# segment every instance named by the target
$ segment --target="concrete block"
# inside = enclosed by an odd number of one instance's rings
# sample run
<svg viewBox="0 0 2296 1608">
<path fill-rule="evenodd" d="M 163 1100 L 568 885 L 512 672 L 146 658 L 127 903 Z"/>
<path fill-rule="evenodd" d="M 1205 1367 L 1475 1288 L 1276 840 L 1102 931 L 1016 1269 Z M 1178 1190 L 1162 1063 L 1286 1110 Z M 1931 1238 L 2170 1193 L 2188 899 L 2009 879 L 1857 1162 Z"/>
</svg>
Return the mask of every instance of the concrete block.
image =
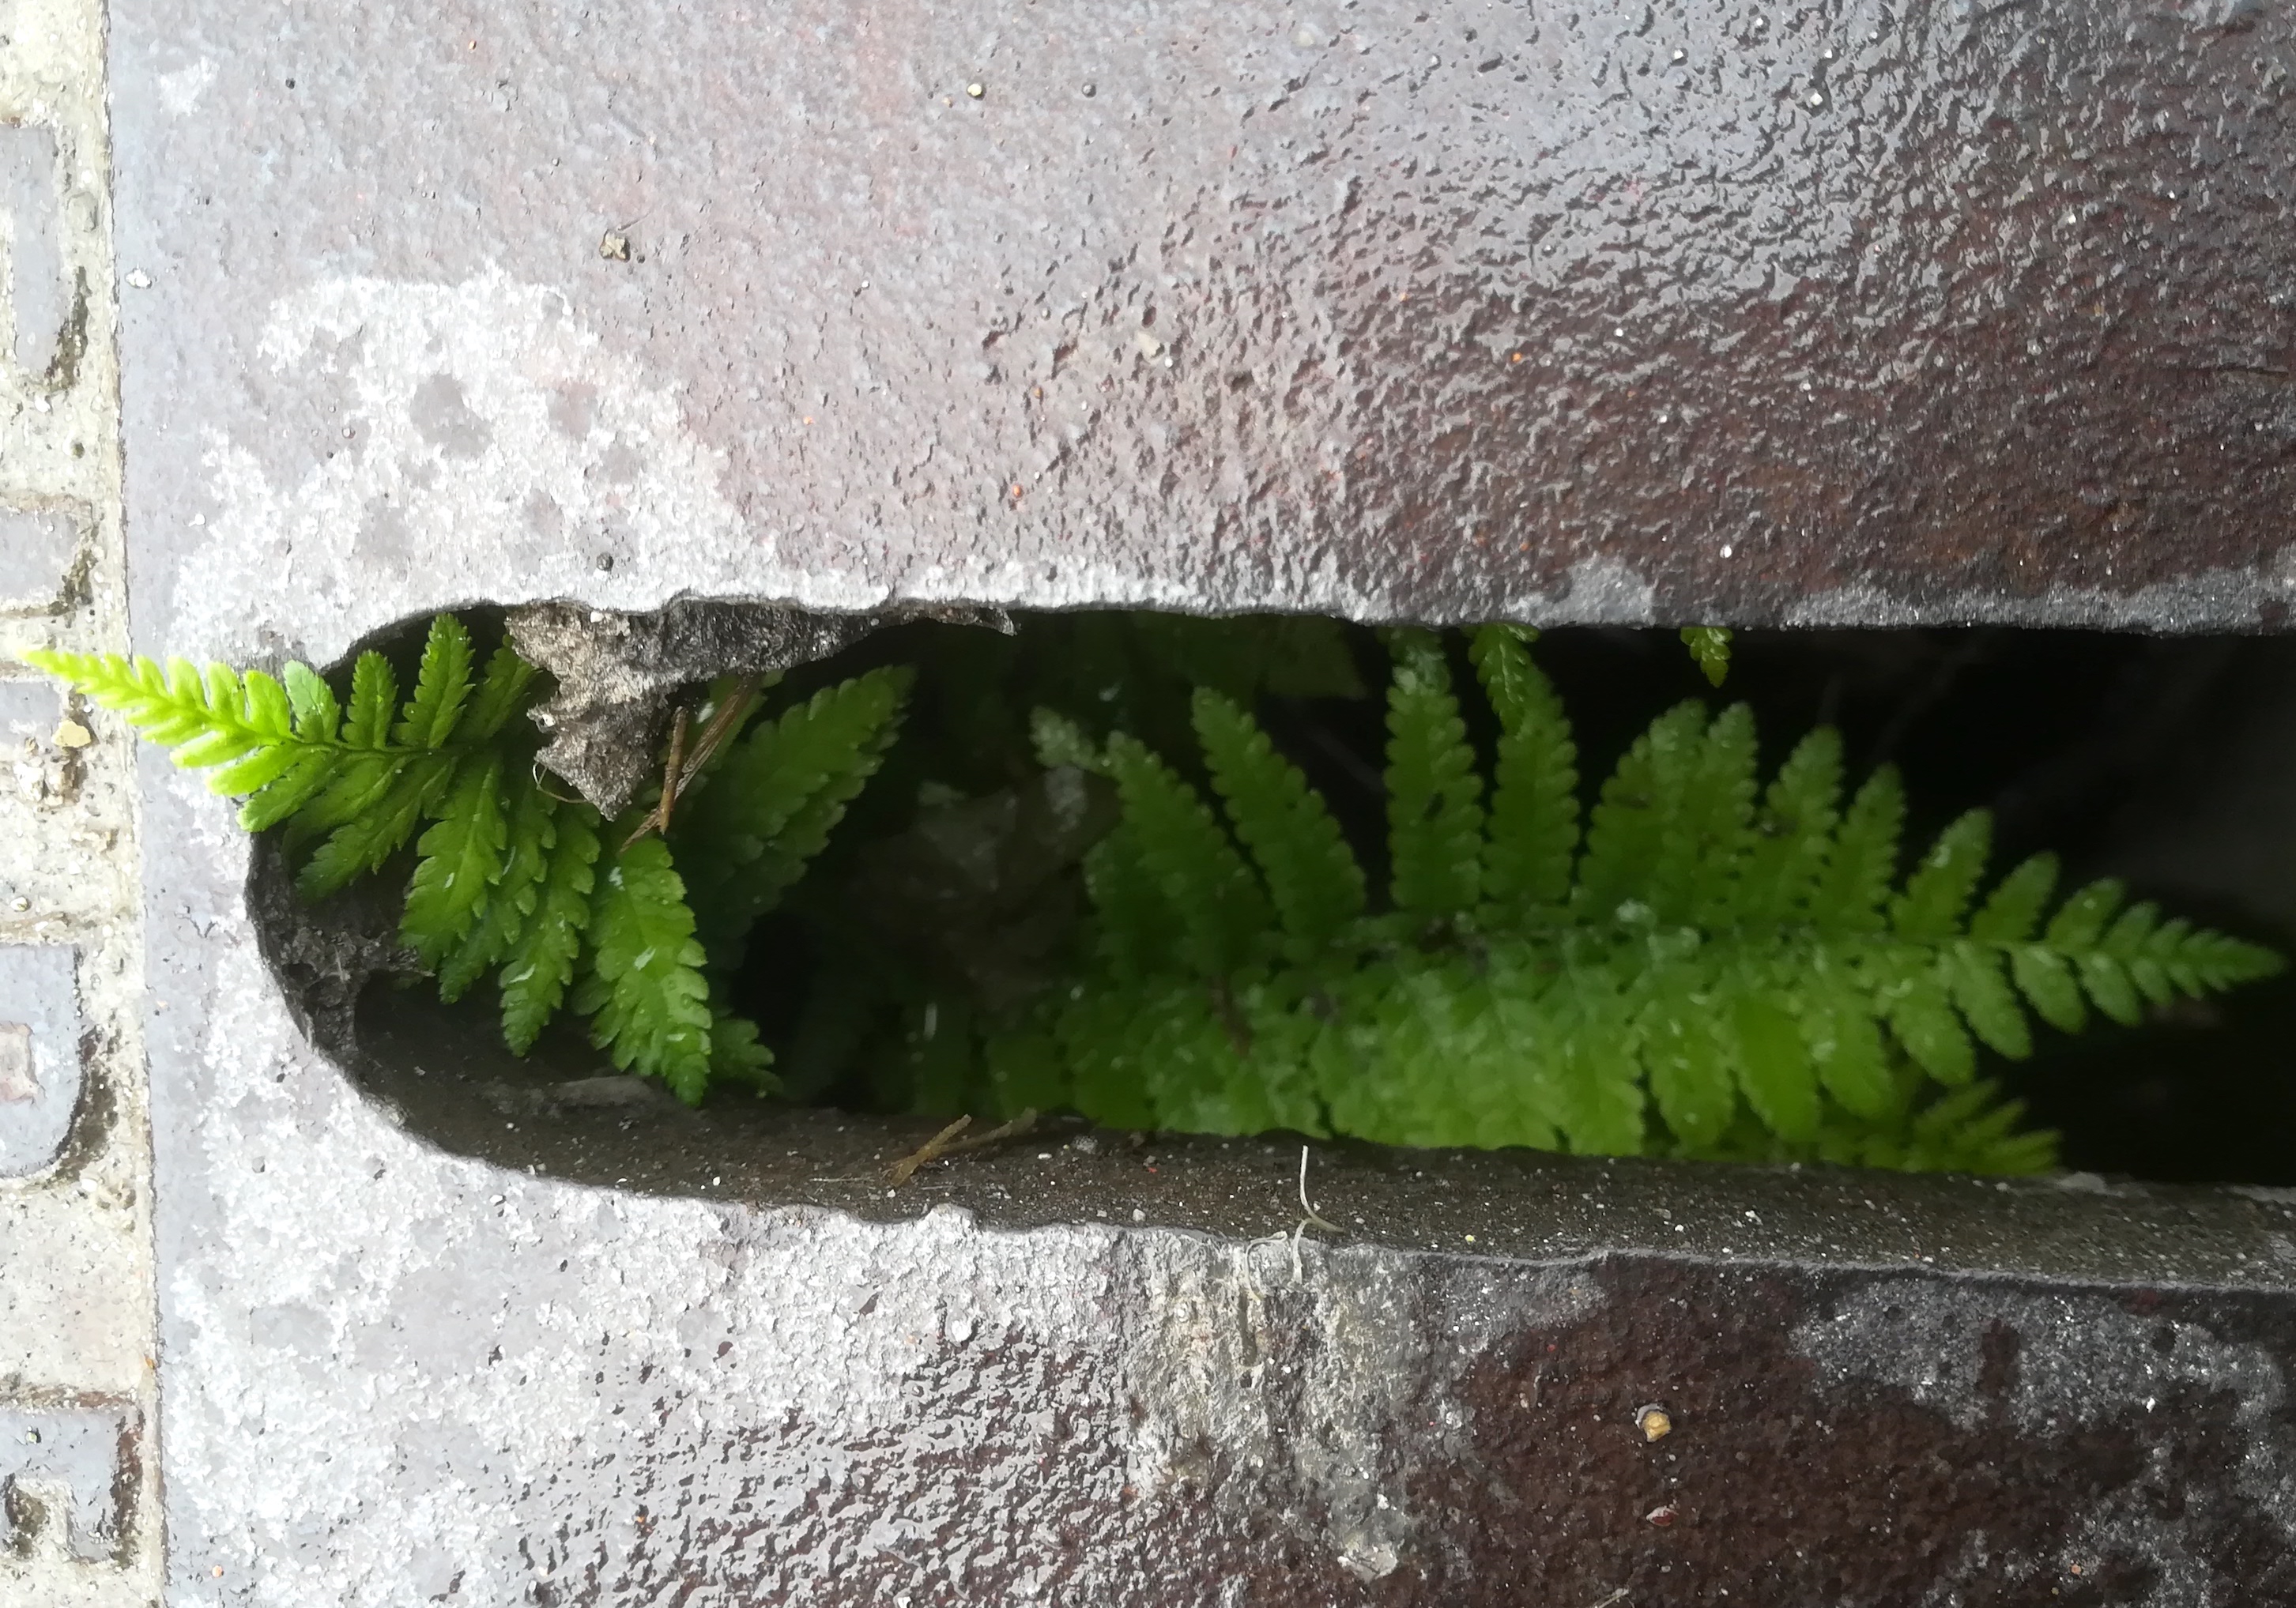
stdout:
<svg viewBox="0 0 2296 1608">
<path fill-rule="evenodd" d="M 451 31 L 433 7 L 257 9 L 217 0 L 118 0 L 111 11 L 130 561 L 144 648 L 325 659 L 435 607 L 543 601 L 640 611 L 677 598 L 1328 609 L 1365 618 L 2276 624 L 2285 620 L 2296 241 L 2280 223 L 2292 131 L 2274 110 L 2296 16 L 2051 0 L 2015 12 L 1832 0 L 1793 16 L 1676 3 L 1637 32 L 1604 15 L 1219 3 L 1021 9 L 989 29 L 965 5 L 504 4 Z M 2273 1599 L 2295 1571 L 2296 1205 L 2270 1196 L 1324 1150 L 1316 1204 L 1341 1233 L 1301 1232 L 1294 1146 L 1162 1140 L 1147 1155 L 1073 1130 L 889 1194 L 878 1166 L 922 1134 L 846 1118 L 575 1106 L 459 1031 L 393 1059 L 347 1026 L 220 801 L 154 757 L 143 772 L 170 1603 L 261 1608 L 468 1602 L 1365 1604 L 2046 1600 L 2058 1589 L 2138 1604 Z"/>
<path fill-rule="evenodd" d="M 67 508 L 0 508 L 0 614 L 37 614 L 56 611 L 66 605 L 82 551 L 86 520 Z"/>
<path fill-rule="evenodd" d="M 40 125 L 0 123 L 0 215 L 4 215 L 10 249 L 4 306 L 15 367 L 34 380 L 45 380 L 61 354 L 72 298 L 66 282 L 60 232 L 62 218 L 59 154 L 54 131 Z"/>
<path fill-rule="evenodd" d="M 62 946 L 0 944 L 0 1178 L 25 1176 L 50 1164 L 67 1139 L 82 1091 L 81 1023 L 75 975 L 77 951 Z"/>
<path fill-rule="evenodd" d="M 681 592 L 858 608 L 901 600 L 1329 610 L 1368 616 L 1730 624 L 2010 621 L 2200 630 L 2277 623 L 2296 592 L 2285 510 L 2296 502 L 2296 236 L 2281 225 L 2296 139 L 2284 103 L 2296 17 L 2287 6 L 2047 0 L 2003 14 L 1954 0 L 1828 0 L 1778 16 L 1715 0 L 1669 0 L 1623 31 L 1606 11 L 1455 12 L 1405 0 L 1306 9 L 1275 0 L 1161 0 L 1152 7 L 1021 7 L 992 30 L 961 0 L 854 12 L 837 0 L 494 6 L 450 41 L 422 6 L 313 10 L 291 24 L 234 0 L 123 0 L 111 13 L 113 95 L 130 519 L 186 533 L 164 585 L 180 647 L 332 646 L 365 585 L 396 584 L 408 613 L 474 598 L 652 608 Z"/>
<path fill-rule="evenodd" d="M 28 1552 L 39 1544 L 58 1544 L 73 1558 L 85 1563 L 113 1562 L 123 1550 L 131 1495 L 139 1484 L 138 1416 L 133 1403 L 97 1397 L 79 1397 L 40 1404 L 0 1402 L 0 1545 Z"/>
</svg>

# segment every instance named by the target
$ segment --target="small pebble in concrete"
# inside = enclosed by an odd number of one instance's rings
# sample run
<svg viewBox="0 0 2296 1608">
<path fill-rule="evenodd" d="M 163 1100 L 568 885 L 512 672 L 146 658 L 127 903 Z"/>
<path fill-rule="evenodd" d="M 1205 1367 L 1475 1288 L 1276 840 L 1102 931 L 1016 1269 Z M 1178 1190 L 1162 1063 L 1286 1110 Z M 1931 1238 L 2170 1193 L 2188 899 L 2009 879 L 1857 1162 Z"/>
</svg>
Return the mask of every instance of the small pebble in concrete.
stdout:
<svg viewBox="0 0 2296 1608">
<path fill-rule="evenodd" d="M 966 94 L 971 98 L 980 99 L 985 94 L 985 86 L 977 81 L 967 85 L 965 90 Z"/>
</svg>

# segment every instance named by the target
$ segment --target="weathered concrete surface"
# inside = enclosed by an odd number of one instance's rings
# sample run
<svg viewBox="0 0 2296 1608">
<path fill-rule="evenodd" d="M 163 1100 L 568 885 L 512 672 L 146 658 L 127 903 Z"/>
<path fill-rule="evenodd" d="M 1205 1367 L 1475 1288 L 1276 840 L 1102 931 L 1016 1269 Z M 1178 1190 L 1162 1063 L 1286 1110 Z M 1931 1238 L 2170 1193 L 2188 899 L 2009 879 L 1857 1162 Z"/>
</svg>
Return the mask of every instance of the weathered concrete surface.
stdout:
<svg viewBox="0 0 2296 1608">
<path fill-rule="evenodd" d="M 52 945 L 0 945 L 0 1178 L 15 1178 L 42 1171 L 56 1159 L 68 1137 L 84 1090 L 82 1031 L 74 950 Z"/>
<path fill-rule="evenodd" d="M 1351 4 L 736 4 L 251 7 L 211 0 L 123 0 L 112 15 L 134 500 L 181 541 L 178 573 L 152 578 L 146 626 L 239 649 L 339 643 L 368 584 L 393 584 L 406 608 L 564 597 L 644 610 L 683 591 L 857 608 L 903 599 L 1329 609 L 1374 616 L 1756 622 L 1989 619 L 2196 627 L 2278 623 L 2296 580 L 2296 237 L 2285 227 L 2296 12 L 2249 0 L 2048 0 L 2028 5 L 1682 0 L 1636 10 Z"/>
<path fill-rule="evenodd" d="M 682 593 L 858 608 L 906 600 L 1329 608 L 1368 616 L 2278 622 L 2292 478 L 2286 10 L 2161 5 L 1676 7 L 1661 15 L 1242 5 L 359 8 L 253 11 L 209 0 L 119 0 L 113 27 L 137 638 L 151 649 L 328 658 L 437 605 L 550 600 L 641 611 Z M 2290 1595 L 2292 1206 L 2274 1199 L 1324 1155 L 1310 1183 L 1341 1237 L 1294 1240 L 1296 1154 L 1275 1146 L 1083 1151 L 1070 1133 L 883 1197 L 873 1166 L 911 1137 L 890 1129 L 742 1126 L 472 1085 L 448 1112 L 313 1046 L 266 965 L 247 896 L 250 848 L 197 780 L 144 761 L 171 1604 L 1099 1603 L 2252 1602 Z M 1679 1427 L 1648 1442 L 1634 1415 L 1657 1401 Z M 455 1077 L 448 1051 L 396 1076 Z"/>
<path fill-rule="evenodd" d="M 219 905 L 207 975 L 160 1046 L 169 1379 L 167 1447 L 176 1602 L 383 1604 L 455 1592 L 474 1601 L 753 1603 L 1420 1603 L 1783 1601 L 2244 1603 L 2296 1590 L 2296 1444 L 2285 1428 L 2296 1204 L 2222 1194 L 1527 1161 L 1320 1152 L 1309 1187 L 1342 1243 L 1296 1242 L 1296 1147 L 1048 1135 L 888 1192 L 876 1166 L 918 1135 L 820 1118 L 789 1125 L 630 1108 L 561 1110 L 480 1081 L 450 1041 L 415 1052 L 380 1104 L 363 1099 L 282 1017 L 258 954 Z M 437 1123 L 439 1101 L 467 1107 L 460 1141 L 598 1179 L 584 1185 L 440 1154 L 393 1122 Z M 2004 1253 L 2062 1261 L 2062 1280 L 1985 1276 Z M 1652 1444 L 1635 1416 L 1656 1401 L 1677 1427 Z"/>
<path fill-rule="evenodd" d="M 121 521 L 119 394 L 102 66 L 102 7 L 94 0 L 0 0 L 0 1082 L 8 1082 L 10 1025 L 20 1028 L 38 1091 L 28 1101 L 0 1097 L 0 1608 L 144 1608 L 160 1592 L 158 1471 L 146 1433 L 156 1414 L 154 1310 L 142 1030 L 144 953 L 132 747 L 122 731 L 65 699 L 16 657 L 35 643 L 90 650 L 126 646 L 127 578 Z"/>
</svg>

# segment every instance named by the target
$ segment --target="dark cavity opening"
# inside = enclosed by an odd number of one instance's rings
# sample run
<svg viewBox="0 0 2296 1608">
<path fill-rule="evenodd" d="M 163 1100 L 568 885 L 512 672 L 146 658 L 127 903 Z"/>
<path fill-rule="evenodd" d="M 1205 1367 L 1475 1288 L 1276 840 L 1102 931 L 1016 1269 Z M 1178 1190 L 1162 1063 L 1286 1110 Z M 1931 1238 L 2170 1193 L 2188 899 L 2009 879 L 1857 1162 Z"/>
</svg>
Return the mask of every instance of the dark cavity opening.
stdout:
<svg viewBox="0 0 2296 1608">
<path fill-rule="evenodd" d="M 450 1008 L 395 974 L 389 935 L 406 866 L 313 910 L 293 900 L 275 847 L 258 856 L 258 893 L 274 962 L 323 1043 L 415 1126 L 453 1149 L 611 1182 L 696 1188 L 765 1155 L 877 1191 L 881 1164 L 966 1106 L 965 1069 L 935 1049 L 961 1041 L 969 1015 L 1009 1011 L 1066 978 L 1089 930 L 1078 857 L 1111 817 L 1102 798 L 1083 826 L 1039 799 L 1029 712 L 1050 706 L 1098 737 L 1112 728 L 1136 734 L 1200 783 L 1206 773 L 1187 720 L 1190 687 L 1206 683 L 1234 695 L 1327 802 L 1375 894 L 1387 886 L 1386 644 L 1365 627 L 1085 613 L 1020 616 L 1013 633 L 922 620 L 890 626 L 783 680 L 774 709 L 877 665 L 914 665 L 918 674 L 899 740 L 805 875 L 757 927 L 724 986 L 776 1054 L 783 1098 L 718 1091 L 697 1114 L 620 1080 L 564 1017 L 525 1060 L 503 1049 L 485 993 Z M 1685 698 L 1752 706 L 1765 780 L 1813 725 L 1839 729 L 1851 785 L 1884 763 L 1903 771 L 1908 804 L 1900 870 L 1964 810 L 1993 812 L 1991 881 L 2026 855 L 2050 849 L 2064 860 L 2063 889 L 2107 875 L 2191 920 L 2284 950 L 2296 941 L 2296 646 L 2273 638 L 2177 638 L 1998 629 L 1739 633 L 1725 686 L 1710 688 L 1672 631 L 1573 628 L 1546 632 L 1533 649 L 1575 729 L 1583 805 L 1653 717 Z M 2284 975 L 2203 1000 L 2147 1007 L 2142 1024 L 2063 1034 L 2036 1022 L 2029 1060 L 1983 1053 L 1983 1071 L 2061 1137 L 2063 1167 L 2163 1181 L 2294 1184 L 2296 981 Z M 1445 649 L 1473 743 L 1487 756 L 1496 730 L 1456 633 Z M 1091 1124 L 1048 1114 L 1023 1146 L 1062 1142 Z"/>
</svg>

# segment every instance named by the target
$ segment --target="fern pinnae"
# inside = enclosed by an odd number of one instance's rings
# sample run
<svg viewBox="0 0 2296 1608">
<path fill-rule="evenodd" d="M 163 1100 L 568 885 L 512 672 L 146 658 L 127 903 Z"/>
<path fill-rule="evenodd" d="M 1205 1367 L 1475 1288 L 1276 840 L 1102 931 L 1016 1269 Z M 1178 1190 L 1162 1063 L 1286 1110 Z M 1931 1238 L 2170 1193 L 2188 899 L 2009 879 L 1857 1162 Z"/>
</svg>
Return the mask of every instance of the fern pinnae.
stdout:
<svg viewBox="0 0 2296 1608">
<path fill-rule="evenodd" d="M 404 904 L 399 937 L 434 972 L 477 925 L 502 872 L 507 830 L 501 798 L 502 764 L 499 757 L 489 755 L 465 764 L 445 800 L 438 820 L 423 834 L 418 845 L 420 854 Z"/>
<path fill-rule="evenodd" d="M 2033 855 L 2004 877 L 1969 921 L 1968 933 L 1972 939 L 1993 943 L 2015 943 L 2030 940 L 2057 882 L 2060 869 L 2056 856 L 2045 853 Z"/>
<path fill-rule="evenodd" d="M 463 743 L 480 743 L 496 737 L 512 715 L 523 708 L 537 672 L 506 644 L 491 654 L 462 720 L 452 735 Z"/>
<path fill-rule="evenodd" d="M 1583 919 L 1601 923 L 1615 922 L 1628 905 L 1643 900 L 1665 843 L 1673 802 L 1678 797 L 1709 722 L 1703 705 L 1685 702 L 1662 714 L 1632 744 L 1603 786 L 1589 819 L 1572 902 Z"/>
<path fill-rule="evenodd" d="M 1387 778 L 1392 898 L 1398 910 L 1426 916 L 1456 915 L 1472 910 L 1479 898 L 1484 822 L 1481 779 L 1438 641 L 1423 632 L 1398 632 L 1394 641 L 1394 668 L 1390 697 Z"/>
<path fill-rule="evenodd" d="M 850 802 L 880 765 L 895 736 L 914 674 L 904 667 L 886 667 L 821 690 L 721 750 L 725 756 L 682 810 L 676 837 L 682 853 L 715 865 L 714 876 L 690 890 L 708 948 L 728 949 L 756 918 L 769 910 L 822 847 Z"/>
<path fill-rule="evenodd" d="M 445 747 L 453 737 L 472 689 L 472 647 L 469 633 L 453 615 L 441 613 L 433 618 L 420 664 L 416 686 L 392 735 L 400 746 L 418 749 L 437 749 Z"/>
<path fill-rule="evenodd" d="M 512 1051 L 525 1055 L 562 1005 L 591 917 L 595 883 L 594 865 L 602 848 L 597 812 L 586 804 L 560 804 L 552 816 L 554 840 L 533 913 L 504 955 L 499 978 L 504 1035 Z"/>
<path fill-rule="evenodd" d="M 1889 1051 L 1865 990 L 1854 984 L 1840 969 L 1819 961 L 1802 992 L 1800 1017 L 1806 1043 L 1820 1082 L 1829 1097 L 1854 1114 L 1878 1119 L 1889 1110 L 1894 1093 Z"/>
<path fill-rule="evenodd" d="M 1182 954 L 1192 969 L 1207 975 L 1224 974 L 1244 963 L 1256 936 L 1272 923 L 1273 910 L 1260 885 L 1202 798 L 1169 765 L 1136 739 L 1119 733 L 1107 745 L 1109 772 L 1115 781 L 1140 862 L 1180 918 Z"/>
<path fill-rule="evenodd" d="M 1756 781 L 1756 737 L 1751 709 L 1742 703 L 1726 707 L 1709 726 L 1661 850 L 1661 861 L 1653 874 L 1651 902 L 1662 920 L 1689 923 L 1710 929 L 1726 925 L 1736 901 L 1742 862 L 1752 840 Z"/>
<path fill-rule="evenodd" d="M 348 814 L 299 870 L 296 886 L 305 897 L 316 899 L 339 891 L 358 877 L 376 871 L 407 843 L 452 782 L 456 768 L 455 756 L 442 753 L 391 757 L 357 791 L 356 806 L 348 799 L 337 803 L 336 811 Z M 323 795 L 316 808 L 325 811 L 329 800 Z"/>
<path fill-rule="evenodd" d="M 1854 796 L 1838 825 L 1808 909 L 1808 919 L 1822 932 L 1855 934 L 1879 931 L 1894 877 L 1905 812 L 1904 790 L 1893 766 L 1877 768 Z"/>
<path fill-rule="evenodd" d="M 1364 874 L 1321 796 L 1243 710 L 1221 693 L 1199 688 L 1193 701 L 1193 725 L 1204 749 L 1212 780 L 1236 832 L 1258 865 L 1282 926 L 1291 937 L 1309 949 L 1327 943 L 1365 910 Z"/>
<path fill-rule="evenodd" d="M 1695 1148 L 1711 1145 L 1726 1130 L 1737 1099 L 1731 1058 L 1717 1033 L 1710 1005 L 1698 995 L 1688 975 L 1683 973 L 1658 990 L 1639 1024 L 1652 1103 L 1679 1142 Z"/>
<path fill-rule="evenodd" d="M 2004 971 L 2004 961 L 1997 949 L 1965 939 L 1950 944 L 1940 957 L 1939 967 L 1953 1005 L 1977 1037 L 1990 1048 L 2011 1059 L 2023 1059 L 2032 1052 L 2032 1039 L 2023 1007 Z"/>
<path fill-rule="evenodd" d="M 1085 854 L 1082 869 L 1087 896 L 1096 915 L 1095 949 L 1103 967 L 1119 981 L 1131 984 L 1177 964 L 1184 925 L 1180 914 L 1144 861 L 1135 830 L 1126 822 L 1116 827 Z"/>
<path fill-rule="evenodd" d="M 698 1103 L 707 1087 L 711 1065 L 709 989 L 703 970 L 706 959 L 669 846 L 657 836 L 630 841 L 609 856 L 594 884 L 589 928 L 591 967 L 575 998 L 577 1008 L 592 1017 L 592 1041 L 609 1051 L 615 1066 L 660 1079 L 686 1104 Z M 615 837 L 627 838 L 623 824 L 617 823 Z"/>
<path fill-rule="evenodd" d="M 1747 845 L 1730 913 L 1732 923 L 1751 928 L 1779 927 L 1800 918 L 1823 872 L 1839 816 L 1842 767 L 1841 738 L 1832 727 L 1821 727 L 1808 734 L 1790 754 L 1765 791 Z"/>
<path fill-rule="evenodd" d="M 371 650 L 362 653 L 354 665 L 350 698 L 341 728 L 341 740 L 350 747 L 381 749 L 390 741 L 391 724 L 398 708 L 397 676 L 384 656 Z"/>
<path fill-rule="evenodd" d="M 1890 902 L 1890 925 L 1899 936 L 1931 943 L 1941 942 L 1960 931 L 1986 866 L 1991 845 L 1991 816 L 1983 809 L 1972 809 L 1948 825 L 1906 880 L 1903 891 Z"/>
<path fill-rule="evenodd" d="M 509 954 L 527 931 L 550 868 L 551 852 L 556 841 L 553 802 L 529 773 L 512 776 L 505 788 L 504 836 L 498 874 L 472 926 L 439 966 L 440 996 L 450 1003 L 457 1000 Z"/>
<path fill-rule="evenodd" d="M 1566 716 L 1552 684 L 1531 659 L 1521 636 L 1507 626 L 1485 626 L 1472 633 L 1470 655 L 1501 728 L 1495 755 L 1481 890 L 1484 898 L 1520 919 L 1531 910 L 1559 908 L 1568 897 L 1579 832 L 1576 748 Z"/>
<path fill-rule="evenodd" d="M 1747 982 L 1732 991 L 1726 1015 L 1738 1070 L 1740 1088 L 1748 1103 L 1773 1132 L 1790 1141 L 1814 1138 L 1819 1125 L 1818 1076 L 1800 1023 L 1784 999 L 1760 983 Z"/>
<path fill-rule="evenodd" d="M 291 661 L 283 667 L 283 679 L 292 715 L 293 732 L 297 739 L 307 744 L 332 745 L 338 742 L 342 714 L 332 689 L 323 676 L 300 661 Z"/>
</svg>

